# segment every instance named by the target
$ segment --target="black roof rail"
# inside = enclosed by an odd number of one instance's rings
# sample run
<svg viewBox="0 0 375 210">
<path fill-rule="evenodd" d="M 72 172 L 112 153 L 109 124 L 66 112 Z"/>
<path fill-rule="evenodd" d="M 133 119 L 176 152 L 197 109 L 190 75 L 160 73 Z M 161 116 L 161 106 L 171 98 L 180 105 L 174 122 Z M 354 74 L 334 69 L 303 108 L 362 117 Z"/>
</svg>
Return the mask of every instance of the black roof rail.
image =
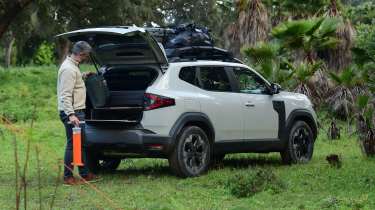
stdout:
<svg viewBox="0 0 375 210">
<path fill-rule="evenodd" d="M 205 46 L 190 46 L 192 47 L 174 48 L 165 49 L 169 62 L 175 62 L 190 61 L 203 60 L 220 61 L 229 62 L 240 63 L 244 63 L 238 59 L 234 58 L 232 54 L 229 52 L 223 49 L 215 47 Z"/>
</svg>

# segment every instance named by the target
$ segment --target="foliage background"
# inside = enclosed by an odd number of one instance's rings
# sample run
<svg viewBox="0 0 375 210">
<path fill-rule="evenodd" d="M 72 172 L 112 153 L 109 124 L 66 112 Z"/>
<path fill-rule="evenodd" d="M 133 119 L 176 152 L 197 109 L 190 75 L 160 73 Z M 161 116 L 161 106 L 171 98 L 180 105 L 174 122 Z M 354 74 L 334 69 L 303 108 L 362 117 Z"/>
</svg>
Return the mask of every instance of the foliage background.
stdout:
<svg viewBox="0 0 375 210">
<path fill-rule="evenodd" d="M 375 4 L 370 0 L 221 0 L 105 0 L 32 0 L 31 4 L 20 12 L 0 40 L 0 117 L 8 119 L 8 123 L 0 122 L 0 209 L 14 208 L 14 142 L 18 143 L 20 162 L 24 164 L 27 153 L 27 138 L 31 143 L 32 152 L 27 179 L 29 208 L 35 209 L 39 207 L 38 194 L 42 193 L 43 207 L 47 208 L 54 197 L 56 209 L 71 208 L 110 209 L 114 203 L 124 209 L 340 209 L 375 209 L 375 179 L 374 158 L 363 157 L 358 140 L 364 137 L 349 127 L 355 127 L 359 113 L 374 121 L 374 116 L 362 112 L 374 109 L 375 70 Z M 314 157 L 311 163 L 304 165 L 282 166 L 278 154 L 248 154 L 228 155 L 224 162 L 204 176 L 190 179 L 179 179 L 170 174 L 165 160 L 145 159 L 126 160 L 120 165 L 120 170 L 113 174 L 103 174 L 104 180 L 95 185 L 104 195 L 86 185 L 75 188 L 63 188 L 58 184 L 58 193 L 54 193 L 57 174 L 65 144 L 63 127 L 57 116 L 56 103 L 56 82 L 57 66 L 69 47 L 68 43 L 54 39 L 56 34 L 80 28 L 114 25 L 167 26 L 187 22 L 193 22 L 210 28 L 217 46 L 227 48 L 261 73 L 272 82 L 280 82 L 285 89 L 307 94 L 314 102 L 319 115 L 320 133 L 315 145 Z M 338 117 L 346 121 L 336 121 L 342 132 L 340 141 L 331 141 L 327 136 L 328 127 Z M 344 165 L 339 169 L 330 166 L 325 159 L 328 154 L 338 154 Z M 37 146 L 41 151 L 41 163 L 42 191 L 38 187 L 38 173 L 34 150 Z M 257 182 L 258 170 L 272 172 L 272 176 L 265 176 L 270 182 Z M 8 12 L 7 5 L 14 0 L 0 0 L 0 17 Z M 254 182 L 263 186 L 260 190 L 249 191 Z M 357 101 L 366 97 L 366 105 L 358 106 Z M 299 38 L 297 43 L 289 42 L 297 33 Z M 326 33 L 320 33 L 333 25 L 338 26 Z M 282 188 L 274 187 L 273 177 L 280 184 Z M 33 132 L 29 129 L 32 119 L 35 119 Z M 328 24 L 319 25 L 319 20 L 327 20 Z M 339 46 L 328 46 L 337 40 Z M 237 198 L 236 193 L 250 197 Z M 321 41 L 330 41 L 324 48 Z M 90 66 L 84 66 L 84 70 L 90 70 Z M 332 24 L 338 19 L 341 24 Z M 300 30 L 308 26 L 311 30 Z M 369 126 L 368 130 L 373 131 L 374 127 Z"/>
</svg>

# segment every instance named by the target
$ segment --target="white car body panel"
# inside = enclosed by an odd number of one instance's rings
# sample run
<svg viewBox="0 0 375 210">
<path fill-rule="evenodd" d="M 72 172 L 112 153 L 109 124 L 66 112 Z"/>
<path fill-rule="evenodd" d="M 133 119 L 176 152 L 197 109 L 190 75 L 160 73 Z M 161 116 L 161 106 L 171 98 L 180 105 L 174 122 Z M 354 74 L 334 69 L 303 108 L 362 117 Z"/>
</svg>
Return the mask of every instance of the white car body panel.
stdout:
<svg viewBox="0 0 375 210">
<path fill-rule="evenodd" d="M 181 115 L 188 112 L 195 112 L 202 113 L 208 116 L 215 130 L 215 142 L 246 139 L 247 140 L 256 140 L 277 139 L 279 125 L 278 114 L 273 107 L 272 101 L 284 101 L 285 105 L 286 120 L 293 110 L 300 109 L 310 110 L 316 121 L 316 115 L 308 98 L 302 94 L 292 93 L 283 91 L 278 94 L 272 95 L 267 95 L 249 94 L 230 92 L 220 92 L 208 91 L 195 86 L 184 81 L 179 78 L 179 73 L 182 67 L 197 66 L 223 66 L 242 67 L 253 71 L 261 77 L 259 74 L 247 66 L 239 63 L 231 63 L 215 61 L 197 61 L 193 62 L 187 62 L 171 63 L 167 71 L 160 77 L 145 92 L 174 98 L 176 102 L 176 106 L 167 107 L 153 110 L 145 111 L 141 123 L 143 127 L 161 135 L 168 135 L 173 126 Z M 254 103 L 255 107 L 245 107 L 246 102 Z"/>
<path fill-rule="evenodd" d="M 244 139 L 277 139 L 278 131 L 278 113 L 273 109 L 273 105 L 272 101 L 274 97 L 270 95 L 252 94 L 238 93 L 241 97 L 241 108 L 243 113 L 244 121 L 244 128 L 243 126 L 244 134 Z M 250 104 L 254 106 L 246 106 L 246 104 Z"/>
<path fill-rule="evenodd" d="M 131 65 L 138 64 L 157 64 L 161 66 L 164 66 L 168 64 L 168 60 L 163 46 L 154 39 L 150 34 L 146 32 L 144 28 L 140 28 L 135 26 L 125 26 L 121 27 L 90 28 L 77 30 L 57 35 L 56 37 L 63 37 L 68 39 L 73 42 L 78 40 L 81 41 L 86 41 L 93 45 L 94 57 L 97 56 L 97 60 L 101 66 L 106 65 L 131 64 Z M 95 37 L 103 35 L 111 35 L 122 39 L 122 43 L 108 43 L 104 44 Z M 132 43 L 129 38 L 137 35 L 140 35 L 147 48 L 139 46 L 135 47 L 133 46 L 140 43 Z M 124 44 L 132 44 L 126 47 L 120 47 Z M 104 51 L 103 48 L 107 48 Z"/>
<path fill-rule="evenodd" d="M 236 93 L 220 92 L 213 92 L 205 91 L 207 95 L 203 98 L 201 98 L 201 102 L 202 110 L 210 119 L 215 130 L 216 141 L 220 141 L 237 139 L 243 139 L 243 135 L 242 128 L 243 127 L 242 114 L 240 110 L 240 106 L 241 102 L 240 99 Z"/>
</svg>

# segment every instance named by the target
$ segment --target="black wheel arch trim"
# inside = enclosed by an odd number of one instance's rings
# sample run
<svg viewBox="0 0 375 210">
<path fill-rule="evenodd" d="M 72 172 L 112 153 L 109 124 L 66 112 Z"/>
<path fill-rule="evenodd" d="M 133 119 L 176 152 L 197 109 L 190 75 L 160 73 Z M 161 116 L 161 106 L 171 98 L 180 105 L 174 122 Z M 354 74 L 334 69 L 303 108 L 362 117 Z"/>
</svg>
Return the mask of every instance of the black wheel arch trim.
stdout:
<svg viewBox="0 0 375 210">
<path fill-rule="evenodd" d="M 202 123 L 206 126 L 210 133 L 207 133 L 207 135 L 214 143 L 215 135 L 215 131 L 213 126 L 209 118 L 206 114 L 198 112 L 187 112 L 180 115 L 180 116 L 174 124 L 171 129 L 168 135 L 172 137 L 172 149 L 177 139 L 178 134 L 179 134 L 184 127 L 190 123 Z"/>
<path fill-rule="evenodd" d="M 313 134 L 314 142 L 318 134 L 318 130 L 317 123 L 312 115 L 309 110 L 305 109 L 294 109 L 289 115 L 286 121 L 286 124 L 283 131 L 285 136 L 283 137 L 287 137 L 287 133 L 288 131 L 296 120 L 296 119 L 300 118 L 307 119 L 306 123 L 310 126 L 313 132 Z"/>
</svg>

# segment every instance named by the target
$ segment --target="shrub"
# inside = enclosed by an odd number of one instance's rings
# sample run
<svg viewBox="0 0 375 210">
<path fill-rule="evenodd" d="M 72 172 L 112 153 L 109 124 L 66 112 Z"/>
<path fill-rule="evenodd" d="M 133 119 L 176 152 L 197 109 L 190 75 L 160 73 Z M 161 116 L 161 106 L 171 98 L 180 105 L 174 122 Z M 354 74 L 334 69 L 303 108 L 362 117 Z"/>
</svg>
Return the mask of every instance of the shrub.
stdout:
<svg viewBox="0 0 375 210">
<path fill-rule="evenodd" d="M 261 169 L 255 169 L 257 170 L 252 170 L 244 172 L 239 173 L 234 175 L 228 179 L 227 185 L 232 195 L 239 198 L 244 197 L 250 197 L 254 195 L 259 192 L 266 190 L 270 190 L 274 193 L 278 193 L 285 189 L 286 187 L 285 183 L 280 180 L 271 170 Z"/>
<path fill-rule="evenodd" d="M 53 45 L 46 42 L 42 42 L 42 43 L 37 50 L 33 58 L 33 63 L 39 65 L 49 65 L 54 64 L 54 53 L 53 51 L 54 47 Z"/>
</svg>

